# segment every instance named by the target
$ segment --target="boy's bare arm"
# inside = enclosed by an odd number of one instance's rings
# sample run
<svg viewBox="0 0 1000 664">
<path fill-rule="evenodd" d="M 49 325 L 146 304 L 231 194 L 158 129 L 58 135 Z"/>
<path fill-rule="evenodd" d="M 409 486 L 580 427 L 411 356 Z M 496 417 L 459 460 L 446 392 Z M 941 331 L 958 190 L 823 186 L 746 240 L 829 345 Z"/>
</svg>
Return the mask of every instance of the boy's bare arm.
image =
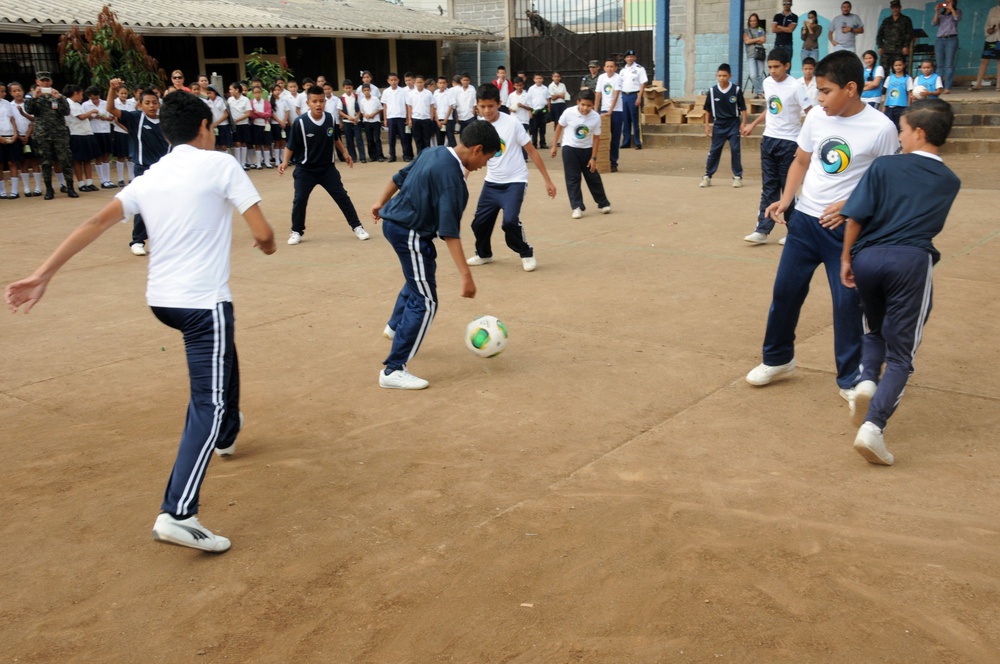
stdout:
<svg viewBox="0 0 1000 664">
<path fill-rule="evenodd" d="M 538 169 L 542 175 L 546 184 L 546 191 L 550 198 L 556 197 L 556 188 L 549 175 L 545 167 L 542 157 L 530 142 L 523 146 L 529 157 Z"/>
<path fill-rule="evenodd" d="M 563 131 L 562 125 L 556 123 L 555 134 L 552 147 L 550 153 L 552 158 L 556 157 L 560 139 Z"/>
<path fill-rule="evenodd" d="M 253 246 L 258 248 L 267 255 L 273 254 L 276 250 L 273 229 L 266 220 L 259 204 L 254 204 L 243 213 L 244 218 L 249 226 L 255 241 Z"/>
<path fill-rule="evenodd" d="M 801 186 L 808 168 L 812 153 L 805 152 L 802 148 L 797 148 L 796 155 L 787 175 L 782 197 L 779 201 L 772 203 L 764 213 L 777 223 L 785 223 L 784 219 L 778 217 L 790 206 L 795 195 Z"/>
<path fill-rule="evenodd" d="M 461 285 L 460 296 L 466 298 L 474 298 L 476 293 L 476 287 L 466 261 L 460 238 L 456 237 L 445 237 L 444 240 L 459 272 L 461 279 Z"/>
<path fill-rule="evenodd" d="M 394 180 L 390 179 L 389 183 L 387 184 L 380 197 L 372 207 L 371 212 L 374 223 L 377 223 L 380 219 L 380 211 L 384 206 L 395 194 L 399 189 Z"/>
<path fill-rule="evenodd" d="M 841 259 L 841 280 L 844 286 L 851 288 L 856 288 L 855 278 L 852 267 L 852 263 L 851 250 L 859 235 L 862 228 L 860 224 L 852 219 L 848 219 L 845 231 L 843 247 Z"/>
</svg>

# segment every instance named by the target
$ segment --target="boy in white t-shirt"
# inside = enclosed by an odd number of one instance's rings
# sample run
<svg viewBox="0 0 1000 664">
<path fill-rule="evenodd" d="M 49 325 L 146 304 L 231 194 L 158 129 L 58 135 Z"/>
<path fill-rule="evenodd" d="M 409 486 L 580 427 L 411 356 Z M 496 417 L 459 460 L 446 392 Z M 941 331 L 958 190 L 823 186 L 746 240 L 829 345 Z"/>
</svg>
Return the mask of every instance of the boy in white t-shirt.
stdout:
<svg viewBox="0 0 1000 664">
<path fill-rule="evenodd" d="M 163 133 L 175 148 L 122 191 L 109 204 L 75 230 L 30 277 L 6 286 L 5 301 L 14 313 L 22 306 L 27 314 L 42 297 L 52 277 L 70 259 L 119 222 L 142 212 L 154 251 L 150 259 L 146 299 L 157 320 L 183 333 L 191 390 L 184 431 L 161 508 L 153 528 L 154 540 L 221 554 L 230 548 L 230 541 L 207 530 L 197 519 L 200 488 L 213 451 L 220 456 L 231 456 L 243 421 L 239 409 L 239 371 L 233 331 L 233 308 L 228 285 L 234 208 L 240 211 L 250 227 L 256 246 L 267 255 L 275 252 L 274 234 L 259 207 L 260 198 L 249 178 L 231 158 L 214 151 L 211 110 L 196 96 L 178 90 L 165 98 L 160 114 Z"/>
<path fill-rule="evenodd" d="M 565 84 L 561 82 L 561 75 L 558 71 L 551 74 L 552 81 L 548 86 L 551 104 L 550 107 L 551 119 L 555 128 L 558 124 L 559 118 L 566 108 L 569 95 Z"/>
<path fill-rule="evenodd" d="M 571 218 L 580 219 L 585 208 L 580 185 L 581 176 L 585 179 L 591 193 L 603 214 L 611 213 L 611 208 L 600 175 L 597 171 L 597 160 L 601 131 L 601 116 L 593 111 L 596 96 L 593 91 L 586 89 L 577 94 L 577 105 L 568 109 L 562 114 L 556 128 L 550 155 L 555 158 L 562 138 L 563 161 L 566 184 L 572 211 Z"/>
<path fill-rule="evenodd" d="M 456 113 L 459 126 L 459 132 L 464 129 L 476 119 L 476 90 L 471 84 L 471 76 L 467 73 L 462 73 L 460 79 L 461 83 L 459 88 L 453 88 L 452 92 L 455 98 L 456 108 Z"/>
<path fill-rule="evenodd" d="M 607 59 L 604 65 L 604 72 L 598 77 L 596 85 L 596 105 L 601 115 L 609 116 L 611 120 L 610 154 L 611 172 L 617 172 L 622 130 L 624 119 L 622 93 L 622 79 L 616 72 L 617 68 L 614 59 Z"/>
<path fill-rule="evenodd" d="M 813 58 L 809 57 L 803 59 L 801 64 L 803 75 L 802 79 L 798 79 L 799 84 L 804 88 L 809 102 L 809 106 L 816 106 L 818 102 L 818 91 L 814 74 L 815 72 L 816 62 Z"/>
<path fill-rule="evenodd" d="M 749 372 L 746 379 L 751 385 L 762 386 L 781 376 L 793 373 L 795 366 L 795 330 L 814 272 L 821 264 L 825 266 L 832 297 L 835 356 L 840 394 L 853 409 L 854 387 L 860 380 L 863 325 L 857 292 L 840 283 L 840 274 L 845 222 L 841 209 L 863 175 L 877 157 L 897 153 L 899 146 L 897 133 L 890 120 L 863 101 L 864 74 L 862 63 L 853 52 L 839 51 L 829 55 L 818 64 L 816 75 L 822 105 L 808 114 L 798 137 L 798 150 L 787 177 L 781 199 L 768 207 L 766 213 L 779 223 L 786 223 L 778 216 L 787 211 L 800 184 L 803 189 L 793 212 L 787 219 L 788 235 L 777 270 L 763 347 L 763 363 Z"/>
<path fill-rule="evenodd" d="M 449 87 L 447 78 L 441 75 L 437 80 L 434 95 L 434 105 L 436 113 L 435 121 L 436 125 L 436 145 L 445 145 L 456 148 L 457 143 L 453 131 L 448 131 L 449 122 L 453 124 L 453 117 L 455 106 L 455 99 L 452 91 Z"/>
<path fill-rule="evenodd" d="M 362 114 L 364 131 L 367 139 L 368 156 L 372 161 L 385 162 L 381 141 L 381 131 L 383 124 L 383 107 L 379 99 L 373 95 L 373 85 L 362 84 L 362 96 L 359 101 L 360 109 Z"/>
</svg>

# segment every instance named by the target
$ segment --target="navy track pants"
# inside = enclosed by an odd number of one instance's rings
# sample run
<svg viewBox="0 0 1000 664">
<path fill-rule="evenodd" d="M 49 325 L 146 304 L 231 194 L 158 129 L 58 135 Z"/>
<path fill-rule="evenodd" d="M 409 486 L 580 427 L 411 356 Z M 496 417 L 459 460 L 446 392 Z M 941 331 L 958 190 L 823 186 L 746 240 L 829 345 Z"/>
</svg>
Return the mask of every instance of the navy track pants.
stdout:
<svg viewBox="0 0 1000 664">
<path fill-rule="evenodd" d="M 383 220 L 383 234 L 398 256 L 405 280 L 404 284 L 398 295 L 388 326 L 395 332 L 390 353 L 383 363 L 390 371 L 401 369 L 415 356 L 433 321 L 437 308 L 436 279 L 436 249 L 433 242 L 433 236 L 422 237 L 414 231 L 389 220 Z"/>
</svg>

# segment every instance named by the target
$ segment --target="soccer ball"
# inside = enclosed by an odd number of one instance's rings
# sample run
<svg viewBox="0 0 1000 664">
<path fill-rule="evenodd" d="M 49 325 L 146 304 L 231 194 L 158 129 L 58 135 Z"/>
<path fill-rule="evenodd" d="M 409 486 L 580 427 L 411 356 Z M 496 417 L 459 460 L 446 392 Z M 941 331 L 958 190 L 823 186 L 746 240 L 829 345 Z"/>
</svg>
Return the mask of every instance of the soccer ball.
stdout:
<svg viewBox="0 0 1000 664">
<path fill-rule="evenodd" d="M 925 86 L 921 85 L 916 85 L 912 90 L 912 95 L 914 99 L 918 100 L 923 99 L 927 96 L 928 90 Z"/>
<path fill-rule="evenodd" d="M 486 358 L 498 356 L 506 347 L 508 342 L 508 329 L 500 320 L 493 316 L 486 315 L 477 318 L 468 324 L 466 331 L 465 342 L 469 350 L 474 354 L 480 357 Z"/>
</svg>

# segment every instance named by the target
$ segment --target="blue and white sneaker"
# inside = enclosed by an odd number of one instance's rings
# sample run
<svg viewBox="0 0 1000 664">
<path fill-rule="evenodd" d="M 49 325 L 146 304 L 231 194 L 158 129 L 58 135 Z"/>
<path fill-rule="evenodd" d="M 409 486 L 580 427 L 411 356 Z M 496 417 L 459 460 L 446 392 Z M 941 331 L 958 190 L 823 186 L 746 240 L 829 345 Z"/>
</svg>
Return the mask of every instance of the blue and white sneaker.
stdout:
<svg viewBox="0 0 1000 664">
<path fill-rule="evenodd" d="M 216 535 L 201 525 L 196 516 L 192 516 L 182 520 L 175 519 L 171 514 L 163 513 L 157 517 L 152 531 L 153 539 L 157 541 L 201 550 L 216 553 L 226 552 L 231 546 L 230 540 L 224 537 Z"/>
</svg>

